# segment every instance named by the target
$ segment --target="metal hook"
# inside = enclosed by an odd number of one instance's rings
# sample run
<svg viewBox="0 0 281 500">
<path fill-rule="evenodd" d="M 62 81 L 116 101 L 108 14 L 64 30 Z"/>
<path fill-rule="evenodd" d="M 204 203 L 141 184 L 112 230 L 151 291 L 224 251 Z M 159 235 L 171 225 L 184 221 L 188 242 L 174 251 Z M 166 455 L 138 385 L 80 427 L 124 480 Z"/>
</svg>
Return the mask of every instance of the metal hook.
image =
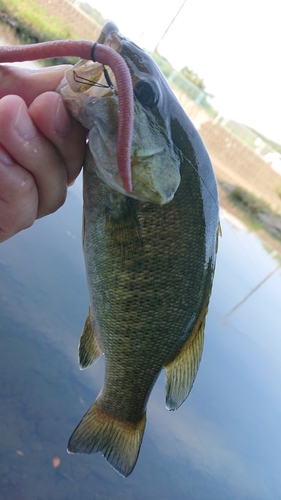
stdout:
<svg viewBox="0 0 281 500">
<path fill-rule="evenodd" d="M 75 72 L 77 71 L 73 71 L 74 79 L 75 82 L 91 86 L 95 86 L 103 88 L 109 88 L 114 89 L 114 86 L 111 80 L 108 72 L 106 68 L 104 66 L 103 68 L 104 76 L 107 83 L 107 85 L 102 84 L 80 76 Z"/>
</svg>

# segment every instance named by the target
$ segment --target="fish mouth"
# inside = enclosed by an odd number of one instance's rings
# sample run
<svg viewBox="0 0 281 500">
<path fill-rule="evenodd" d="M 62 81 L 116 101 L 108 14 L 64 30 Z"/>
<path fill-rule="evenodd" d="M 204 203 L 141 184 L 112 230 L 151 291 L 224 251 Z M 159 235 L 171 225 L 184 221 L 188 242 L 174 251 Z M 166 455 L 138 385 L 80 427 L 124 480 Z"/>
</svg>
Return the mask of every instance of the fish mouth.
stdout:
<svg viewBox="0 0 281 500">
<path fill-rule="evenodd" d="M 95 62 L 82 60 L 78 64 L 66 71 L 65 76 L 66 80 L 65 85 L 60 91 L 71 113 L 83 126 L 89 130 L 89 146 L 94 160 L 96 175 L 108 186 L 124 195 L 146 202 L 150 202 L 162 205 L 172 200 L 178 188 L 180 181 L 179 162 L 175 155 L 172 147 L 158 128 L 157 119 L 135 99 L 133 139 L 131 149 L 131 160 L 132 190 L 128 193 L 123 186 L 119 171 L 117 160 L 118 101 L 118 92 L 115 78 L 111 68 L 106 68 L 112 85 L 108 85 L 103 65 Z M 134 53 L 134 48 L 141 50 L 118 32 L 117 26 L 110 21 L 103 28 L 97 43 L 108 45 L 123 56 L 123 48 L 128 46 L 131 57 L 124 56 L 131 72 L 133 83 L 135 80 L 134 66 L 130 67 L 130 60 Z"/>
<path fill-rule="evenodd" d="M 112 21 L 108 21 L 103 27 L 97 40 L 97 43 L 104 44 L 105 44 L 109 36 L 113 33 L 119 33 L 119 30 L 116 24 Z"/>
<path fill-rule="evenodd" d="M 100 63 L 88 60 L 81 60 L 74 66 L 65 71 L 65 75 L 59 86 L 57 87 L 56 91 L 60 92 L 65 101 L 70 112 L 86 129 L 90 130 L 93 124 L 93 120 L 89 113 L 85 111 L 86 103 L 92 103 L 101 98 L 114 96 L 118 96 L 115 76 L 111 68 L 107 67 L 105 72 L 105 67 Z M 117 52 L 121 51 L 122 40 L 126 38 L 119 34 L 117 25 L 112 22 L 107 22 L 104 26 L 98 38 L 97 43 L 109 46 Z"/>
<path fill-rule="evenodd" d="M 98 38 L 97 43 L 98 43 L 110 46 L 113 49 L 118 52 L 120 52 L 121 46 L 122 41 L 125 37 L 121 35 L 117 26 L 114 22 L 110 21 L 104 25 L 102 30 Z"/>
</svg>

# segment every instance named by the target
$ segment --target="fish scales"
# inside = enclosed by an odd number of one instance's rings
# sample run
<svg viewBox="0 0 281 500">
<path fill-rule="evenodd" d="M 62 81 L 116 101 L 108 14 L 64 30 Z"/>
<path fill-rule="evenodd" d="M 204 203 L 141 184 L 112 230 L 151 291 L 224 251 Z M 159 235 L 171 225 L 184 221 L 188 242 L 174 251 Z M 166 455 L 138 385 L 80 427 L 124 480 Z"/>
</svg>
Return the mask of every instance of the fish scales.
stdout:
<svg viewBox="0 0 281 500">
<path fill-rule="evenodd" d="M 132 170 L 133 188 L 132 197 L 127 196 L 121 188 L 104 179 L 100 164 L 112 162 L 111 137 L 116 137 L 117 119 L 108 121 L 108 116 L 117 116 L 117 107 L 114 96 L 102 101 L 102 111 L 99 98 L 92 107 L 98 119 L 89 135 L 89 146 L 84 167 L 83 191 L 84 203 L 83 230 L 83 245 L 90 298 L 90 311 L 80 340 L 79 351 L 81 368 L 87 367 L 103 353 L 105 357 L 105 375 L 103 389 L 71 436 L 68 451 L 75 453 L 88 453 L 101 451 L 113 467 L 125 477 L 132 472 L 138 457 L 146 421 L 146 408 L 151 391 L 162 369 L 166 367 L 166 404 L 168 409 L 176 409 L 186 398 L 193 384 L 202 354 L 205 322 L 214 274 L 218 228 L 218 202 L 216 182 L 208 155 L 201 139 L 170 90 L 154 62 L 132 43 L 117 33 L 117 28 L 112 23 L 102 31 L 102 41 L 113 45 L 120 39 L 118 50 L 129 66 L 135 87 L 145 72 L 145 79 L 151 73 L 165 97 L 150 109 L 135 102 L 135 125 L 132 149 Z M 143 187 L 143 172 L 148 170 L 149 182 Z M 106 145 L 100 149 L 99 135 L 106 138 Z M 154 154 L 147 153 L 147 159 L 140 159 L 146 150 L 154 150 Z M 100 131 L 102 121 L 107 125 Z"/>
<path fill-rule="evenodd" d="M 204 249 L 204 225 L 198 226 L 196 192 L 189 178 L 189 189 L 194 192 L 190 199 L 194 217 L 190 213 L 190 208 L 181 196 L 181 189 L 187 189 L 183 181 L 173 201 L 163 207 L 152 204 L 141 204 L 137 201 L 124 199 L 126 217 L 118 220 L 117 239 L 111 214 L 114 208 L 108 209 L 111 192 L 94 174 L 87 175 L 88 162 L 84 171 L 85 235 L 84 239 L 89 281 L 89 289 L 93 291 L 91 307 L 94 312 L 95 329 L 108 333 L 100 338 L 101 347 L 106 356 L 106 382 L 110 384 L 118 381 L 118 390 L 110 404 L 112 408 L 118 408 L 118 416 L 123 419 L 139 420 L 144 411 L 148 389 L 160 370 L 172 358 L 182 346 L 182 339 L 185 340 L 187 325 L 196 318 L 202 303 L 202 281 L 206 280 L 206 270 L 202 268 L 202 256 L 198 255 L 198 248 Z M 127 238 L 127 219 L 130 215 L 132 224 L 137 225 L 136 216 L 140 227 L 135 227 L 135 239 Z M 135 384 L 139 384 L 142 380 L 143 391 L 134 391 Z M 126 253 L 122 252 L 125 245 Z M 109 359 L 112 352 L 113 360 Z"/>
</svg>

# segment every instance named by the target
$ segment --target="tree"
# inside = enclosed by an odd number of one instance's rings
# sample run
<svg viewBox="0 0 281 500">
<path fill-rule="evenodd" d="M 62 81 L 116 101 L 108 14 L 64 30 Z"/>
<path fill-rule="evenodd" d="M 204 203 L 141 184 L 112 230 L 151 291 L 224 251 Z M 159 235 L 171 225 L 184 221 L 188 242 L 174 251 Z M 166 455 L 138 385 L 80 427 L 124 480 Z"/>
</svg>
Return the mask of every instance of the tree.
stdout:
<svg viewBox="0 0 281 500">
<path fill-rule="evenodd" d="M 196 73 L 187 66 L 185 66 L 185 67 L 181 69 L 180 74 L 191 81 L 191 82 L 199 88 L 208 96 L 212 98 L 214 96 L 206 91 L 206 86 L 204 80 Z"/>
</svg>

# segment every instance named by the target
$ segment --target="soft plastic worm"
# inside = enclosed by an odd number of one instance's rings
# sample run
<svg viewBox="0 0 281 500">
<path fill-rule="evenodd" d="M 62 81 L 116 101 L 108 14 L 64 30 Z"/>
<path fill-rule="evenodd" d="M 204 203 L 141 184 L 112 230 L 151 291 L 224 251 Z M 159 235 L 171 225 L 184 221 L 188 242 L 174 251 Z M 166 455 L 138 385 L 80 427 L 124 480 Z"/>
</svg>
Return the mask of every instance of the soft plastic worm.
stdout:
<svg viewBox="0 0 281 500">
<path fill-rule="evenodd" d="M 71 56 L 89 60 L 93 59 L 101 64 L 108 65 L 112 70 L 115 76 L 118 90 L 118 104 L 119 116 L 118 129 L 117 152 L 117 161 L 119 169 L 119 173 L 124 187 L 127 192 L 132 191 L 131 168 L 131 147 L 133 127 L 134 112 L 132 79 L 128 68 L 124 60 L 117 52 L 107 45 L 99 44 L 94 44 L 90 41 L 57 40 L 55 41 L 45 42 L 36 44 L 13 46 L 6 46 L 0 47 L 0 63 L 17 62 L 50 58 Z"/>
</svg>

